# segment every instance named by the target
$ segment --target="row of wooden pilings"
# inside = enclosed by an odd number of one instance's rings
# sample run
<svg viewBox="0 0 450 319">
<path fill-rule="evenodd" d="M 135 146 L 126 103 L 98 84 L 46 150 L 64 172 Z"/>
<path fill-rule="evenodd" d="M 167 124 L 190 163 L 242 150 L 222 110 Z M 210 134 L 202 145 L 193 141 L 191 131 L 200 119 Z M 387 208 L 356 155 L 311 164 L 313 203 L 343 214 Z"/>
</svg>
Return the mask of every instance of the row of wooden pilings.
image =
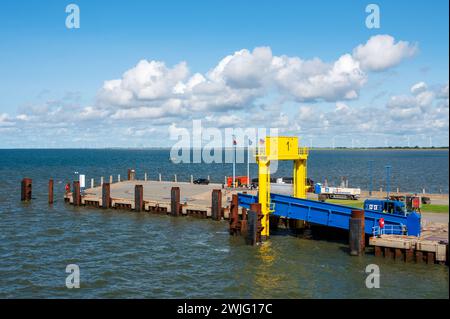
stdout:
<svg viewBox="0 0 450 319">
<path fill-rule="evenodd" d="M 242 208 L 241 214 L 239 214 L 238 195 L 233 193 L 231 202 L 228 208 L 229 228 L 230 235 L 237 236 L 239 235 L 244 237 L 246 243 L 250 245 L 254 245 L 261 242 L 261 230 L 262 232 L 261 220 L 262 216 L 261 211 L 261 206 L 258 202 L 251 205 L 249 210 Z M 149 207 L 149 211 L 167 213 L 173 216 L 182 216 L 181 192 L 179 187 L 171 187 L 171 199 L 170 212 Z M 219 189 L 212 190 L 211 205 L 211 219 L 218 221 L 225 218 L 222 206 L 222 191 Z M 134 211 L 139 212 L 145 211 L 145 205 L 143 191 L 143 185 L 135 185 L 134 195 L 135 204 Z M 102 183 L 102 204 L 100 208 L 108 209 L 112 208 L 111 187 L 111 183 Z M 21 201 L 27 201 L 32 199 L 32 179 L 28 178 L 24 178 L 21 183 Z M 82 201 L 81 190 L 79 181 L 74 181 L 72 189 L 72 200 L 74 206 L 82 206 Z M 48 185 L 48 203 L 53 205 L 54 199 L 54 184 L 53 179 L 50 179 Z M 186 215 L 198 217 L 207 218 L 207 212 L 200 210 L 188 210 Z M 128 179 L 133 180 L 134 176 L 129 172 Z"/>
</svg>

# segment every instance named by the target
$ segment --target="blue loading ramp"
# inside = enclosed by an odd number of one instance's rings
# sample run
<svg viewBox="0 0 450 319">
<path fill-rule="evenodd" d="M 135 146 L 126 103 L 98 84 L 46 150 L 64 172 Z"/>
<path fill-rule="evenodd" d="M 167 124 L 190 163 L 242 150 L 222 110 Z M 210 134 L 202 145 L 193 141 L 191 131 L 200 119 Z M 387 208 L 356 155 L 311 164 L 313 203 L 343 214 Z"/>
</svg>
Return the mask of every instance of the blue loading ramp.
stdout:
<svg viewBox="0 0 450 319">
<path fill-rule="evenodd" d="M 351 216 L 351 211 L 357 208 L 340 205 L 299 198 L 271 193 L 271 203 L 274 216 L 303 220 L 310 223 L 349 230 L 349 220 Z M 402 234 L 404 229 L 411 236 L 419 236 L 421 228 L 420 223 L 420 215 L 414 212 L 411 213 L 406 216 L 397 215 L 365 210 L 365 234 L 372 234 L 374 227 L 379 226 L 378 222 L 380 218 L 384 218 L 386 230 L 391 230 L 393 234 Z M 250 204 L 258 202 L 258 196 L 238 193 L 239 206 L 249 209 Z"/>
</svg>

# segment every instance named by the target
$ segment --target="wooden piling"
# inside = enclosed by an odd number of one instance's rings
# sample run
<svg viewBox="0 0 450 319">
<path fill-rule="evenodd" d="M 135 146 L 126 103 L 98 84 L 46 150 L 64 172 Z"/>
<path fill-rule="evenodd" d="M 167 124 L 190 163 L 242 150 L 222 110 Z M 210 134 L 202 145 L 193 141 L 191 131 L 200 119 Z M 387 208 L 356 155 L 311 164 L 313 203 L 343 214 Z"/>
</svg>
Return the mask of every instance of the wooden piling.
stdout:
<svg viewBox="0 0 450 319">
<path fill-rule="evenodd" d="M 375 246 L 375 256 L 378 257 L 379 257 L 383 256 L 383 252 L 381 247 L 379 246 Z"/>
<path fill-rule="evenodd" d="M 102 188 L 102 208 L 111 208 L 111 204 L 110 189 L 110 184 L 108 183 L 103 183 Z"/>
<path fill-rule="evenodd" d="M 391 258 L 393 257 L 392 250 L 390 247 L 384 247 L 384 254 L 385 258 Z"/>
<path fill-rule="evenodd" d="M 349 241 L 350 255 L 355 256 L 359 256 L 364 254 L 365 247 L 364 214 L 364 210 L 352 210 L 351 217 L 349 221 Z"/>
<path fill-rule="evenodd" d="M 413 262 L 414 260 L 414 250 L 412 249 L 407 249 L 405 252 L 405 261 L 408 262 Z"/>
<path fill-rule="evenodd" d="M 261 220 L 262 215 L 261 212 L 261 205 L 258 203 L 254 203 L 250 205 L 250 210 L 247 215 L 247 232 L 245 238 L 246 243 L 250 245 L 255 245 L 261 241 L 261 229 L 262 231 Z"/>
<path fill-rule="evenodd" d="M 434 264 L 435 262 L 435 253 L 431 252 L 427 252 L 427 264 Z"/>
<path fill-rule="evenodd" d="M 30 178 L 23 178 L 21 182 L 21 201 L 28 201 L 32 199 L 32 179 Z"/>
<path fill-rule="evenodd" d="M 181 215 L 180 196 L 180 188 L 178 187 L 172 187 L 171 190 L 171 215 L 173 216 L 177 216 Z"/>
<path fill-rule="evenodd" d="M 135 170 L 133 169 L 128 169 L 127 175 L 128 179 L 128 181 L 134 181 L 135 179 Z"/>
<path fill-rule="evenodd" d="M 250 210 L 248 213 L 248 217 L 247 221 L 248 225 L 247 226 L 248 228 L 247 235 L 245 238 L 247 244 L 250 245 L 255 245 L 257 242 L 257 212 Z"/>
<path fill-rule="evenodd" d="M 424 262 L 423 253 L 422 251 L 415 251 L 415 255 L 416 263 L 422 263 Z"/>
<path fill-rule="evenodd" d="M 240 225 L 241 226 L 240 231 L 241 235 L 242 235 L 246 236 L 247 232 L 247 210 L 246 208 L 242 208 L 242 211 Z"/>
<path fill-rule="evenodd" d="M 239 223 L 239 216 L 238 211 L 239 213 L 238 200 L 238 196 L 237 194 L 233 194 L 230 206 L 230 217 L 229 215 L 230 222 L 229 220 L 230 225 L 229 229 L 230 235 L 236 235 L 239 231 L 238 227 Z"/>
<path fill-rule="evenodd" d="M 214 189 L 212 192 L 212 201 L 211 212 L 211 216 L 213 220 L 221 220 L 222 216 L 222 199 L 221 190 L 219 189 Z"/>
<path fill-rule="evenodd" d="M 81 197 L 80 186 L 80 182 L 78 181 L 74 181 L 73 184 L 73 190 L 72 194 L 73 198 L 73 205 L 76 206 L 81 206 Z"/>
<path fill-rule="evenodd" d="M 135 185 L 135 210 L 136 212 L 140 212 L 144 210 L 143 191 L 143 185 Z"/>
<path fill-rule="evenodd" d="M 50 179 L 48 185 L 48 202 L 49 204 L 53 204 L 54 202 L 54 183 L 53 179 Z"/>
<path fill-rule="evenodd" d="M 402 249 L 398 248 L 395 248 L 395 254 L 394 256 L 395 260 L 400 260 L 404 261 L 404 255 Z"/>
</svg>

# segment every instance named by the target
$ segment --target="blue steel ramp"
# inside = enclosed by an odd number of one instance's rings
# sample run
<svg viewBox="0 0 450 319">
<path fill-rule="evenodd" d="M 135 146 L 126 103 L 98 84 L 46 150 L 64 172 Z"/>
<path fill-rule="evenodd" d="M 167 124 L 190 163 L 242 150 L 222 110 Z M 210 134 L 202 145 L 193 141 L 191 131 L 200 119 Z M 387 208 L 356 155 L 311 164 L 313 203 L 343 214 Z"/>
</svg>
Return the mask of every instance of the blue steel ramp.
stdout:
<svg viewBox="0 0 450 319">
<path fill-rule="evenodd" d="M 303 220 L 310 223 L 339 228 L 348 230 L 351 213 L 355 208 L 346 206 L 311 200 L 297 198 L 290 196 L 275 194 L 271 194 L 271 204 L 273 211 L 273 215 L 286 218 Z M 414 212 L 404 216 L 365 210 L 365 234 L 372 234 L 375 227 L 379 226 L 378 222 L 380 218 L 384 218 L 385 224 L 385 229 L 390 229 L 393 234 L 403 234 L 403 230 L 406 230 L 407 234 L 411 236 L 420 236 L 420 215 Z M 248 209 L 251 203 L 258 202 L 258 196 L 238 193 L 239 205 Z"/>
</svg>

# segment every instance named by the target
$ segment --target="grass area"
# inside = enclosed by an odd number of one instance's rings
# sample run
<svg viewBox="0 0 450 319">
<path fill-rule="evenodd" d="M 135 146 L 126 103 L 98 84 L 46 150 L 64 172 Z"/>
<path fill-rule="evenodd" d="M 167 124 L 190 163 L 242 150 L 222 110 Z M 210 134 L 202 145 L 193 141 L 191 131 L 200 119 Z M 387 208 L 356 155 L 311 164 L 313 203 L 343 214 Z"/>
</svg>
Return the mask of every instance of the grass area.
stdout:
<svg viewBox="0 0 450 319">
<path fill-rule="evenodd" d="M 327 198 L 326 203 L 330 203 L 335 204 L 347 206 L 358 208 L 363 208 L 364 202 L 365 201 L 355 200 L 347 200 L 341 199 L 343 200 L 337 199 L 328 199 Z"/>
<path fill-rule="evenodd" d="M 364 201 L 356 200 L 347 200 L 331 199 L 327 199 L 326 202 L 336 204 L 353 207 L 358 208 L 363 208 L 364 204 Z"/>
<path fill-rule="evenodd" d="M 445 205 L 427 204 L 423 204 L 421 208 L 422 213 L 423 212 L 438 213 L 448 213 L 449 211 L 449 205 Z"/>
</svg>

